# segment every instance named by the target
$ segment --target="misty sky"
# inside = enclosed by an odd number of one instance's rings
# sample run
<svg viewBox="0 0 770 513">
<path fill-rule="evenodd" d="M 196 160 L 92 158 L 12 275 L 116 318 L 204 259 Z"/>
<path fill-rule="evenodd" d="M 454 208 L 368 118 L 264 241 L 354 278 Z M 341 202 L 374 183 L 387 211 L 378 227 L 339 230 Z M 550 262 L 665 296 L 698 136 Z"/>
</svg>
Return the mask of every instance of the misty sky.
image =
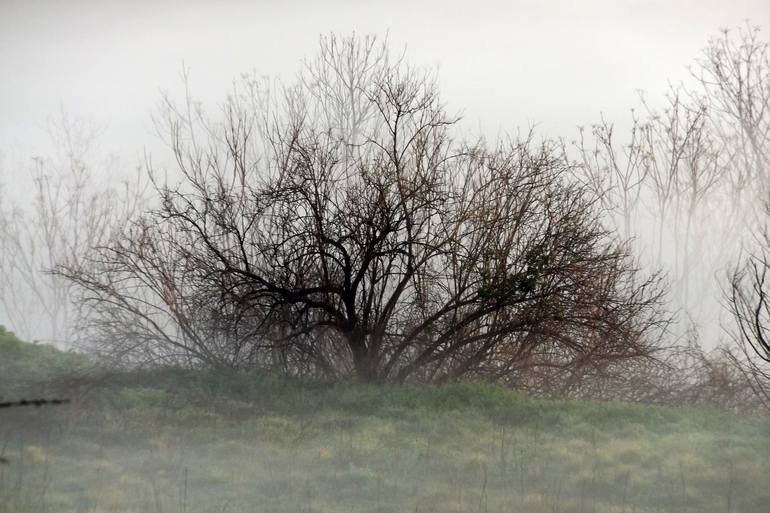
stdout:
<svg viewBox="0 0 770 513">
<path fill-rule="evenodd" d="M 303 56 L 313 55 L 320 32 L 388 34 L 393 49 L 407 48 L 407 58 L 413 64 L 438 67 L 441 89 L 451 111 L 462 111 L 468 126 L 491 134 L 537 123 L 541 133 L 567 136 L 575 125 L 594 122 L 602 111 L 613 119 L 624 118 L 635 101 L 636 88 L 658 93 L 687 76 L 687 67 L 719 27 L 734 26 L 748 19 L 770 31 L 770 7 L 767 0 L 627 0 L 549 1 L 545 0 L 475 1 L 372 2 L 340 0 L 330 2 L 210 1 L 105 1 L 0 0 L 0 152 L 4 157 L 2 181 L 12 182 L 24 168 L 18 164 L 36 152 L 44 152 L 46 117 L 60 109 L 106 127 L 100 146 L 133 160 L 144 148 L 157 145 L 149 116 L 163 89 L 179 90 L 182 62 L 191 68 L 193 94 L 213 103 L 223 97 L 233 78 L 245 70 L 290 79 Z"/>
</svg>

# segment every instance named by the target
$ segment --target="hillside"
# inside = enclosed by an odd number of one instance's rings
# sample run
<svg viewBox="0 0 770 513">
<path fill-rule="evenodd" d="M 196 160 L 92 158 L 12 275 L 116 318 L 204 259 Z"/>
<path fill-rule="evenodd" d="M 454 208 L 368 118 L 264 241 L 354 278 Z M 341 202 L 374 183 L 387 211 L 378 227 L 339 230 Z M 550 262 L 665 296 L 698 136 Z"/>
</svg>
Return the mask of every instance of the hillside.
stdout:
<svg viewBox="0 0 770 513">
<path fill-rule="evenodd" d="M 163 369 L 150 372 L 114 375 L 110 382 L 62 407 L 0 410 L 0 447 L 8 463 L 0 467 L 0 513 L 52 512 L 400 512 L 404 511 L 523 512 L 728 512 L 760 513 L 770 511 L 767 477 L 770 473 L 770 420 L 741 417 L 711 410 L 662 408 L 627 404 L 533 399 L 499 387 L 482 384 L 418 385 L 379 387 L 350 383 L 301 382 L 254 374 Z M 29 360 L 32 348 L 19 341 L 16 363 L 4 344 L 3 369 L 29 369 L 37 380 L 42 369 Z M 56 370 L 77 355 L 44 350 L 38 354 Z"/>
<path fill-rule="evenodd" d="M 44 393 L 50 390 L 59 380 L 73 378 L 93 366 L 88 358 L 81 354 L 70 352 L 61 351 L 51 345 L 30 343 L 23 341 L 0 325 L 0 399 L 19 399 L 18 395 Z"/>
</svg>

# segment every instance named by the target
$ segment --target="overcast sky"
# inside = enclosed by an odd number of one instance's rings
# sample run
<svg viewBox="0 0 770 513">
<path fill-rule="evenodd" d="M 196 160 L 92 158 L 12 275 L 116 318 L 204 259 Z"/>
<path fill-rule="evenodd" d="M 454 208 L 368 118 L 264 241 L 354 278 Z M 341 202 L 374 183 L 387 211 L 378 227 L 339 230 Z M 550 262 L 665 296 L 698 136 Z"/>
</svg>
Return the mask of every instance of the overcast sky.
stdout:
<svg viewBox="0 0 770 513">
<path fill-rule="evenodd" d="M 245 70 L 290 78 L 302 57 L 312 55 L 321 32 L 388 34 L 393 48 L 406 47 L 410 63 L 438 68 L 442 94 L 451 109 L 463 111 L 466 122 L 491 134 L 537 123 L 542 133 L 565 136 L 574 125 L 594 122 L 602 111 L 612 118 L 623 118 L 634 103 L 637 88 L 657 92 L 687 76 L 686 69 L 712 34 L 748 20 L 770 32 L 770 7 L 767 0 L 600 0 L 418 1 L 392 0 L 387 2 L 349 1 L 166 1 L 0 0 L 0 154 L 5 154 L 5 183 L 23 168 L 15 164 L 43 150 L 45 119 L 61 107 L 69 113 L 108 127 L 101 140 L 102 147 L 131 158 L 156 145 L 149 117 L 162 89 L 177 89 L 182 62 L 190 67 L 194 94 L 213 103 L 222 98 L 233 78 Z"/>
</svg>

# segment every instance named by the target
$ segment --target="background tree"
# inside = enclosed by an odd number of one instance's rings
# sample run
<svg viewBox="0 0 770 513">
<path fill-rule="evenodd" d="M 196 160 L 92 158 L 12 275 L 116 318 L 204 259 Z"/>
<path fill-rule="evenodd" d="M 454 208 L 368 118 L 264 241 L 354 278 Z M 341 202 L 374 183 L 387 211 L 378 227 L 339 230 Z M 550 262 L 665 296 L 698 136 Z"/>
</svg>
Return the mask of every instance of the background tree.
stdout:
<svg viewBox="0 0 770 513">
<path fill-rule="evenodd" d="M 709 107 L 711 121 L 718 130 L 730 151 L 731 186 L 739 201 L 742 193 L 756 191 L 756 185 L 760 184 L 762 198 L 767 196 L 770 182 L 770 56 L 767 42 L 761 39 L 759 27 L 747 24 L 734 30 L 723 29 L 720 36 L 710 40 L 701 57 L 691 72 L 701 86 L 696 96 Z"/>
<path fill-rule="evenodd" d="M 115 225 L 137 207 L 140 196 L 138 186 L 126 181 L 121 188 L 96 186 L 93 168 L 97 160 L 95 147 L 98 131 L 87 123 L 71 118 L 63 112 L 49 122 L 49 134 L 56 153 L 48 158 L 34 157 L 29 170 L 32 194 L 27 203 L 8 199 L 0 207 L 0 304 L 5 321 L 12 329 L 27 338 L 65 345 L 70 342 L 72 325 L 71 284 L 61 277 L 49 272 L 58 265 L 71 264 L 79 260 L 89 249 L 106 241 Z M 114 166 L 115 162 L 106 162 L 105 167 Z"/>
<path fill-rule="evenodd" d="M 766 43 L 761 40 L 759 30 L 747 25 L 732 31 L 723 30 L 719 37 L 710 40 L 691 70 L 694 82 L 671 87 L 659 107 L 642 95 L 641 107 L 632 111 L 632 123 L 629 133 L 617 134 L 612 123 L 604 118 L 589 131 L 581 130 L 572 156 L 590 187 L 601 194 L 611 221 L 634 241 L 634 249 L 644 264 L 662 266 L 670 280 L 675 308 L 683 312 L 677 334 L 687 338 L 691 323 L 701 330 L 699 339 L 712 348 L 719 343 L 720 287 L 718 280 L 737 258 L 737 248 L 743 244 L 759 221 L 755 215 L 769 194 L 767 169 L 769 113 L 770 68 Z"/>
</svg>

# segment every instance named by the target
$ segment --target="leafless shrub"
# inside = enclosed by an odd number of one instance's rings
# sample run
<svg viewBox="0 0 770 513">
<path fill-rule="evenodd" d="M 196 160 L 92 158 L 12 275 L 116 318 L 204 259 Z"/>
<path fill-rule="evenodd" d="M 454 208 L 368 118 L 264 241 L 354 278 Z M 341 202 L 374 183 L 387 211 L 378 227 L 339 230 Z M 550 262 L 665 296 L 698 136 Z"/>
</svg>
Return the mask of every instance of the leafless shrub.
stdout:
<svg viewBox="0 0 770 513">
<path fill-rule="evenodd" d="M 738 358 L 733 348 L 721 347 L 711 351 L 704 351 L 698 343 L 692 340 L 686 344 L 662 349 L 647 357 L 619 360 L 587 361 L 580 365 L 569 365 L 567 359 L 559 366 L 554 358 L 545 358 L 540 365 L 534 361 L 517 374 L 509 376 L 507 381 L 510 385 L 535 395 L 554 397 L 620 401 L 673 406 L 702 406 L 754 414 L 766 414 L 770 411 L 749 364 L 744 358 Z"/>
<path fill-rule="evenodd" d="M 649 356 L 668 321 L 661 309 L 661 286 L 657 276 L 642 280 L 624 246 L 604 228 L 597 196 L 578 182 L 551 142 L 536 143 L 532 135 L 491 145 L 454 141 L 455 118 L 445 113 L 432 75 L 393 61 L 373 40 L 322 38 L 319 61 L 309 63 L 297 84 L 274 91 L 263 82 L 245 79 L 225 101 L 222 121 L 210 121 L 190 97 L 180 107 L 168 99 L 162 118 L 182 179 L 177 185 L 154 181 L 161 205 L 127 228 L 123 237 L 94 251 L 86 266 L 63 266 L 59 272 L 79 288 L 79 305 L 88 310 L 86 330 L 105 352 L 141 362 L 170 362 L 197 365 L 270 367 L 297 374 L 354 375 L 366 381 L 440 380 L 472 375 L 506 377 L 527 359 L 557 357 L 571 365 Z"/>
</svg>

